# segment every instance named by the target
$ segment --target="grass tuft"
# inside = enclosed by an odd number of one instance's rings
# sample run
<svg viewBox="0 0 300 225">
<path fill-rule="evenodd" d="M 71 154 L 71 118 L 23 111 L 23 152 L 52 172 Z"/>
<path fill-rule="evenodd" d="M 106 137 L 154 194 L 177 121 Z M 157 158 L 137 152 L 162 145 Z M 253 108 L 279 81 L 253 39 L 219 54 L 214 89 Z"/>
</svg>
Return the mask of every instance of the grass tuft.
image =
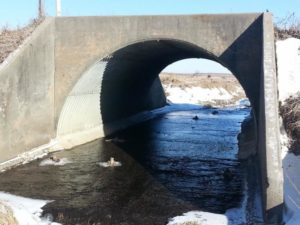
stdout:
<svg viewBox="0 0 300 225">
<path fill-rule="evenodd" d="M 290 139 L 289 147 L 290 151 L 299 156 L 300 152 L 300 92 L 298 92 L 295 96 L 291 96 L 287 99 L 285 100 L 284 104 L 280 106 L 280 113 L 283 119 L 283 124 L 284 122 L 285 129 Z"/>
</svg>

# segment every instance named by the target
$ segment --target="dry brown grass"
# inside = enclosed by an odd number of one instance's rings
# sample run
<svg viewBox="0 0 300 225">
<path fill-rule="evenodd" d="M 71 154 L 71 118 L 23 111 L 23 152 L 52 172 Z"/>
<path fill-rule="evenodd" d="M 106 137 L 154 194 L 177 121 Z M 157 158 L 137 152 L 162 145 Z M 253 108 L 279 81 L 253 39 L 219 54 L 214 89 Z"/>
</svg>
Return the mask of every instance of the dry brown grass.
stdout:
<svg viewBox="0 0 300 225">
<path fill-rule="evenodd" d="M 7 58 L 9 54 L 18 48 L 23 42 L 35 29 L 43 20 L 43 18 L 38 18 L 40 19 L 35 19 L 31 21 L 28 25 L 22 28 L 12 29 L 10 29 L 7 27 L 0 28 L 0 64 Z"/>
<path fill-rule="evenodd" d="M 223 88 L 229 92 L 234 92 L 240 85 L 238 81 L 233 75 L 227 74 L 201 74 L 197 75 L 191 74 L 181 74 L 161 73 L 160 76 L 161 82 L 164 84 L 169 84 L 174 86 L 178 86 L 182 88 L 197 87 L 212 89 L 213 88 L 218 88 L 222 87 Z"/>
<path fill-rule="evenodd" d="M 300 39 L 300 24 L 296 27 L 284 29 L 276 27 L 275 28 L 275 38 L 278 40 L 282 40 L 293 37 L 296 38 Z"/>
<path fill-rule="evenodd" d="M 283 105 L 280 106 L 280 113 L 283 119 L 283 124 L 284 122 L 285 129 L 290 139 L 290 144 L 289 148 L 292 153 L 299 155 L 300 153 L 300 92 L 298 92 L 296 96 L 290 97 L 285 101 Z"/>
</svg>

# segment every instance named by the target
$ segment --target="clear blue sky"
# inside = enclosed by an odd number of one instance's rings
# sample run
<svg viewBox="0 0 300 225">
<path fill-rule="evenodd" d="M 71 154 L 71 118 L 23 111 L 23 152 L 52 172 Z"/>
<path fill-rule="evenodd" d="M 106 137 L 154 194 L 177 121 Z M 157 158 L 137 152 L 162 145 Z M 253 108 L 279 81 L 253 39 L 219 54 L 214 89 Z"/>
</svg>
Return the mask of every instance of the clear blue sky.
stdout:
<svg viewBox="0 0 300 225">
<path fill-rule="evenodd" d="M 167 14 L 190 14 L 213 13 L 230 13 L 263 12 L 267 9 L 274 14 L 275 19 L 284 17 L 293 12 L 300 18 L 300 0 L 61 0 L 62 4 L 62 12 L 63 16 L 96 15 L 144 15 Z M 11 26 L 22 25 L 37 15 L 37 10 L 38 0 L 0 0 L 2 4 L 0 8 L 0 22 L 2 26 L 6 24 Z M 48 15 L 55 15 L 55 0 L 45 0 L 46 10 Z"/>
<path fill-rule="evenodd" d="M 263 12 L 267 10 L 273 13 L 275 21 L 292 13 L 295 13 L 296 17 L 300 18 L 300 0 L 61 0 L 62 4 L 62 16 L 105 15 L 148 15 L 171 14 L 194 14 L 217 13 L 235 13 L 258 12 Z M 38 0 L 1 0 L 0 15 L 0 27 L 6 26 L 11 27 L 21 26 L 29 22 L 32 18 L 36 17 L 38 9 Z M 55 15 L 55 0 L 45 0 L 46 14 L 50 16 Z"/>
</svg>

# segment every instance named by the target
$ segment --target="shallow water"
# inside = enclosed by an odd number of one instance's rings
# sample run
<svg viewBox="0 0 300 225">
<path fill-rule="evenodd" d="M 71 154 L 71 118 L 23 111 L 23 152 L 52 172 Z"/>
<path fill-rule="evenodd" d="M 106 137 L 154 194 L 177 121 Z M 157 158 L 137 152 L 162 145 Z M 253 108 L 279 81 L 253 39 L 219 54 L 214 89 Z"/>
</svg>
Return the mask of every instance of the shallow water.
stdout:
<svg viewBox="0 0 300 225">
<path fill-rule="evenodd" d="M 60 166 L 48 165 L 40 166 L 41 160 L 10 170 L 0 175 L 0 190 L 27 197 L 55 200 L 44 207 L 44 212 L 53 214 L 55 221 L 68 224 L 166 224 L 169 218 L 193 210 L 201 210 L 213 212 L 223 212 L 230 208 L 239 206 L 243 192 L 243 177 L 237 157 L 237 136 L 240 130 L 241 121 L 249 114 L 249 109 L 227 110 L 220 110 L 213 114 L 214 109 L 201 109 L 187 111 L 171 112 L 122 132 L 118 133 L 111 143 L 101 139 L 73 149 L 73 150 L 56 153 L 58 157 L 68 159 L 70 163 Z M 112 156 L 123 165 L 119 167 L 107 168 L 99 166 L 99 162 L 108 161 Z M 197 116 L 198 120 L 192 118 Z"/>
</svg>

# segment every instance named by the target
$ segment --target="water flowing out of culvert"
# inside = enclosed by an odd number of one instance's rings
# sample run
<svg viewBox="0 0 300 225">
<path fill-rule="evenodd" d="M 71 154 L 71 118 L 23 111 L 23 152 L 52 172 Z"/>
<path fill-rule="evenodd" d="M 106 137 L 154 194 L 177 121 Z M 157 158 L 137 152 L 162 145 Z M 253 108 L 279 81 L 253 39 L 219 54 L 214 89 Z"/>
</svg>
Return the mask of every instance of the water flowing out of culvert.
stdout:
<svg viewBox="0 0 300 225">
<path fill-rule="evenodd" d="M 227 221 L 241 211 L 231 209 L 241 207 L 245 197 L 245 184 L 246 178 L 239 158 L 238 135 L 241 130 L 241 124 L 250 113 L 251 109 L 242 105 L 235 106 L 235 99 L 229 108 L 217 107 L 213 105 L 185 104 L 174 104 L 170 103 L 166 106 L 146 113 L 147 120 L 109 136 L 77 147 L 71 150 L 58 152 L 51 158 L 42 159 L 0 174 L 0 191 L 3 191 L 36 199 L 45 199 L 54 200 L 44 206 L 41 217 L 53 218 L 55 222 L 63 224 L 164 224 L 173 222 L 169 219 L 194 210 L 194 214 L 188 213 L 184 215 L 192 216 L 203 215 L 200 211 L 206 211 L 215 214 L 224 214 L 220 218 Z M 229 97 L 220 92 L 223 99 L 227 101 Z M 224 78 L 218 77 L 220 83 Z"/>
</svg>

